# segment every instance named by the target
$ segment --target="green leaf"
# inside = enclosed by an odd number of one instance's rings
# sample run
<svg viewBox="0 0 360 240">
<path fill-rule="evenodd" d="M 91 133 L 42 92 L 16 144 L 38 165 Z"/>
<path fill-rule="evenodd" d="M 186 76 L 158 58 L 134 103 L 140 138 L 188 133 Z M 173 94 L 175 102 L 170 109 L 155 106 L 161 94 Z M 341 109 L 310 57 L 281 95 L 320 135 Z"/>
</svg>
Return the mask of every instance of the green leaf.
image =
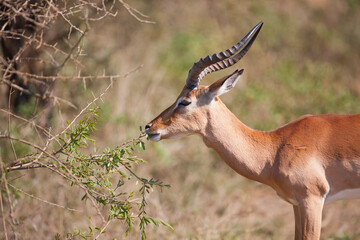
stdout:
<svg viewBox="0 0 360 240">
<path fill-rule="evenodd" d="M 58 233 L 56 233 L 55 236 L 55 240 L 60 240 L 61 239 L 61 235 Z"/>
<path fill-rule="evenodd" d="M 161 220 L 159 220 L 161 224 L 169 228 L 174 231 L 174 228 L 169 224 Z"/>
<path fill-rule="evenodd" d="M 152 218 L 150 217 L 149 219 L 154 225 L 159 226 L 159 220 L 158 220 L 154 218 Z"/>
<path fill-rule="evenodd" d="M 141 145 L 143 150 L 145 150 L 145 143 L 141 141 L 140 144 Z"/>
</svg>

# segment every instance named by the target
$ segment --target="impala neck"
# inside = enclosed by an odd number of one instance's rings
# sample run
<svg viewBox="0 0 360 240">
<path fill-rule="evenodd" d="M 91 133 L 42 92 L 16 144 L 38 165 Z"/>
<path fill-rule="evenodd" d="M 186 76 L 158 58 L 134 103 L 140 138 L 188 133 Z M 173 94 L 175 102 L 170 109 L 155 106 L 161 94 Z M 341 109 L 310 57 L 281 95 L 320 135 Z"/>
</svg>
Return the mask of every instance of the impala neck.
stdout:
<svg viewBox="0 0 360 240">
<path fill-rule="evenodd" d="M 276 154 L 276 148 L 277 142 L 271 132 L 264 132 L 253 130 L 245 125 L 218 99 L 218 103 L 214 104 L 208 114 L 208 123 L 206 128 L 200 133 L 202 136 L 205 144 L 209 147 L 214 149 L 227 164 L 237 172 L 247 178 L 264 183 L 265 184 L 271 185 L 270 181 L 271 177 L 270 170 Z"/>
</svg>

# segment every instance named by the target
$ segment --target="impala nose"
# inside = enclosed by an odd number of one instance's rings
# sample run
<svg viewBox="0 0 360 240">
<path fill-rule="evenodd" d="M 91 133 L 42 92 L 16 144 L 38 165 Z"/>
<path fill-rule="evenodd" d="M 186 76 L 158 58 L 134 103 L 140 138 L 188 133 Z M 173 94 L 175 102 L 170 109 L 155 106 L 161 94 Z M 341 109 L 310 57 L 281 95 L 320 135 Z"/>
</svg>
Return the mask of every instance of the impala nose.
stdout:
<svg viewBox="0 0 360 240">
<path fill-rule="evenodd" d="M 145 128 L 145 132 L 147 133 L 151 127 L 153 125 L 150 123 L 146 125 Z"/>
</svg>

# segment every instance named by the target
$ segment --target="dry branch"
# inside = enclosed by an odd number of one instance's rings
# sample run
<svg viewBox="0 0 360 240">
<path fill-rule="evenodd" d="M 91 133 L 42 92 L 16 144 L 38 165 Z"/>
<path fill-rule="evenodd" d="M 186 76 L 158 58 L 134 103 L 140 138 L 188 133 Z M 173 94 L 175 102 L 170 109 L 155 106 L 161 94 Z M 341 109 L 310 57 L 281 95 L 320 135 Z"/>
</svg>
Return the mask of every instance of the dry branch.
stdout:
<svg viewBox="0 0 360 240">
<path fill-rule="evenodd" d="M 150 17 L 146 15 L 131 6 L 123 1 L 124 0 L 119 0 L 119 1 L 128 12 L 131 16 L 132 16 L 137 20 L 142 23 L 155 24 L 155 22 L 153 21 L 146 20 L 143 18 L 148 18 Z"/>
<path fill-rule="evenodd" d="M 85 118 L 92 107 L 97 108 L 97 102 L 100 101 L 117 80 L 124 79 L 141 68 L 141 65 L 125 74 L 105 75 L 92 75 L 91 69 L 86 69 L 84 50 L 82 46 L 93 22 L 100 21 L 110 16 L 115 18 L 120 8 L 124 8 L 133 18 L 142 23 L 152 23 L 145 14 L 121 0 L 80 0 L 76 1 L 24 0 L 2 0 L 0 4 L 0 38 L 3 55 L 0 59 L 0 84 L 8 87 L 7 106 L 0 106 L 0 120 L 7 119 L 7 126 L 0 125 L 0 148 L 11 148 L 13 155 L 0 156 L 1 179 L 0 184 L 6 191 L 1 192 L 1 215 L 6 240 L 10 235 L 9 222 L 12 230 L 16 231 L 15 218 L 11 192 L 8 186 L 17 192 L 41 202 L 72 211 L 76 210 L 40 198 L 27 192 L 24 188 L 8 182 L 7 177 L 19 171 L 28 171 L 39 168 L 50 170 L 52 174 L 59 175 L 85 193 L 84 199 L 89 199 L 103 224 L 98 238 L 115 218 L 123 220 L 131 227 L 134 216 L 126 212 L 133 207 L 144 206 L 145 187 L 149 188 L 155 185 L 162 186 L 160 182 L 140 178 L 131 167 L 132 163 L 142 162 L 129 154 L 140 141 L 145 135 L 133 139 L 108 152 L 88 156 L 80 152 L 78 148 L 86 137 L 82 132 L 91 127 L 91 119 Z M 67 126 L 62 128 L 51 127 L 50 123 L 42 124 L 39 119 L 45 117 L 50 120 L 52 106 L 57 106 L 60 114 L 64 103 L 77 110 L 72 97 L 62 97 L 54 87 L 61 81 L 78 84 L 93 79 L 105 80 L 106 85 L 101 80 L 101 86 L 105 86 L 104 90 L 88 101 L 69 122 Z M 119 193 L 119 186 L 113 189 L 109 188 L 112 174 L 120 174 L 121 179 L 126 174 L 121 172 L 126 170 L 128 175 L 143 181 L 142 202 L 128 193 Z M 30 116 L 23 115 L 14 105 L 22 99 L 35 99 L 34 108 Z M 122 211 L 105 214 L 102 205 L 109 205 Z M 82 172 L 81 165 L 91 165 L 86 174 Z M 113 163 L 113 158 L 119 158 L 120 163 Z M 27 153 L 19 152 L 19 148 L 26 149 Z M 11 221 L 7 221 L 4 216 L 10 216 Z M 84 121 L 88 126 L 80 127 Z M 36 140 L 36 132 L 40 138 Z M 127 158 L 122 155 L 127 152 Z M 79 72 L 88 73 L 83 75 Z"/>
<path fill-rule="evenodd" d="M 59 207 L 67 210 L 77 212 L 81 212 L 78 210 L 74 209 L 64 206 L 58 204 L 45 200 L 33 195 L 34 194 L 30 194 L 15 186 L 9 183 L 8 184 L 8 185 L 17 191 L 20 192 L 29 197 L 37 200 L 44 203 L 49 204 L 53 206 Z"/>
</svg>

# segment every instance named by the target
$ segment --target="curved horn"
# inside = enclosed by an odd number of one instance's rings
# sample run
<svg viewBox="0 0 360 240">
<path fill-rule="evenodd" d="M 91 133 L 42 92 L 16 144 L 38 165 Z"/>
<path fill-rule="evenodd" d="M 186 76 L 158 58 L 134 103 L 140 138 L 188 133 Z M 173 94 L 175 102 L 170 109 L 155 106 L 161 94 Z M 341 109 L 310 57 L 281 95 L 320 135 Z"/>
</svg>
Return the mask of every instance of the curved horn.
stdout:
<svg viewBox="0 0 360 240">
<path fill-rule="evenodd" d="M 227 68 L 233 65 L 239 61 L 248 51 L 255 40 L 263 24 L 262 20 L 261 22 L 256 25 L 243 39 L 231 48 L 217 54 L 213 54 L 212 56 L 208 56 L 204 59 L 202 58 L 197 62 L 193 66 L 190 70 L 186 82 L 186 86 L 191 89 L 196 88 L 199 84 L 200 80 L 210 73 Z M 246 46 L 238 53 L 237 53 L 241 49 L 246 42 L 248 42 Z M 236 52 L 237 54 L 233 57 L 232 57 Z"/>
</svg>

